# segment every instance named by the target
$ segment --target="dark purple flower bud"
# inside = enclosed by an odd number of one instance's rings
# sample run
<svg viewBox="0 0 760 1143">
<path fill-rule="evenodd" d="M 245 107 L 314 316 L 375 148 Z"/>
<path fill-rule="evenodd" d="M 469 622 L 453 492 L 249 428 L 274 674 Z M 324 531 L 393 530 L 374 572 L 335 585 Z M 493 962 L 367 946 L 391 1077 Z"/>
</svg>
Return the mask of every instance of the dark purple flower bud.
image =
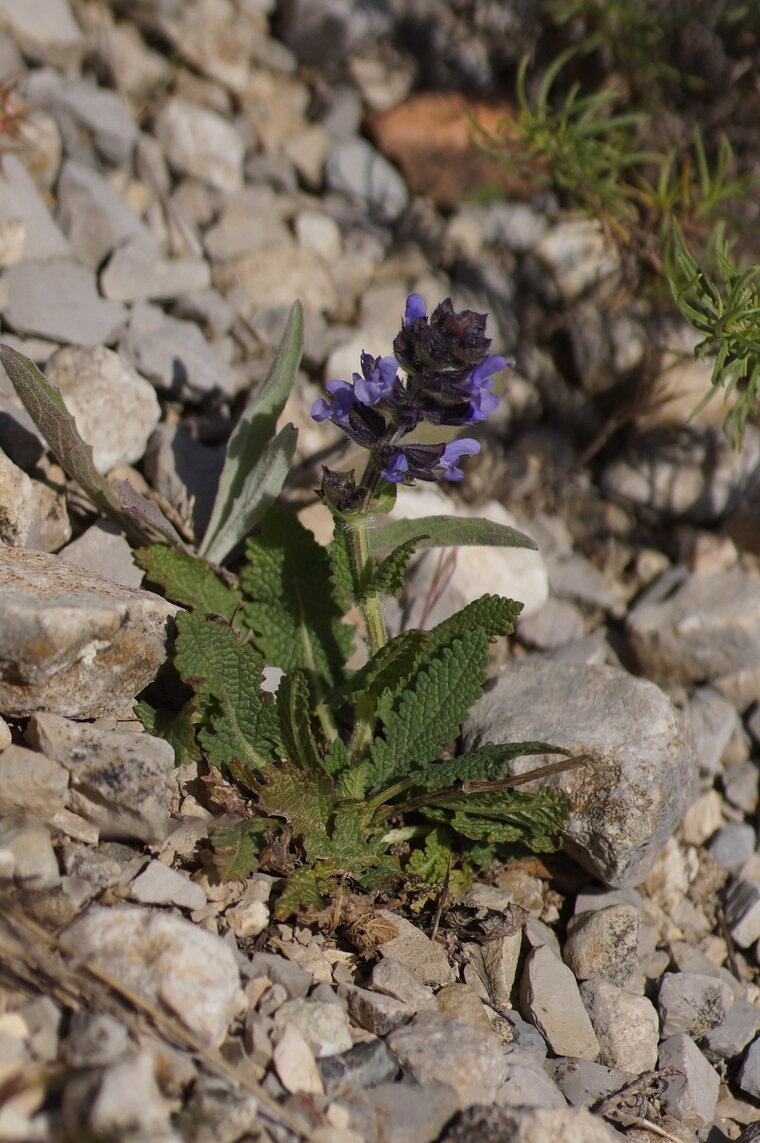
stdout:
<svg viewBox="0 0 760 1143">
<path fill-rule="evenodd" d="M 448 443 L 443 450 L 439 462 L 440 474 L 443 479 L 454 481 L 460 481 L 464 475 L 458 466 L 463 455 L 474 455 L 480 452 L 480 443 L 472 438 L 462 438 Z"/>
<path fill-rule="evenodd" d="M 402 329 L 394 341 L 394 353 L 400 365 L 410 374 L 416 374 L 429 370 L 461 372 L 463 376 L 475 364 L 484 358 L 491 343 L 484 335 L 487 315 L 468 310 L 455 313 L 451 299 L 447 298 L 436 307 L 429 319 L 424 314 L 424 304 L 418 294 L 409 296 Z"/>
<path fill-rule="evenodd" d="M 366 491 L 361 485 L 357 486 L 354 477 L 354 470 L 343 472 L 334 471 L 323 465 L 322 474 L 321 495 L 324 502 L 335 511 L 343 513 L 355 511 L 361 507 Z"/>
<path fill-rule="evenodd" d="M 364 405 L 372 406 L 392 396 L 394 385 L 398 380 L 397 374 L 398 364 L 395 358 L 391 356 L 373 358 L 370 354 L 362 353 L 361 358 L 362 374 L 353 373 L 355 398 Z"/>
</svg>

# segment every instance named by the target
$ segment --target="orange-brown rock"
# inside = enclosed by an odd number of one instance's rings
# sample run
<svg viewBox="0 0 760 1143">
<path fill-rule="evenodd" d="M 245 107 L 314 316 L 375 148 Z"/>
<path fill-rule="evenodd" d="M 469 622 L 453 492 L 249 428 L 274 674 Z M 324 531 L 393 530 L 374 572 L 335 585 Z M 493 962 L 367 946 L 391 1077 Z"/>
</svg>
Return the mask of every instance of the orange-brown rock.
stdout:
<svg viewBox="0 0 760 1143">
<path fill-rule="evenodd" d="M 511 171 L 509 165 L 487 155 L 475 144 L 482 141 L 472 119 L 489 133 L 514 137 L 518 109 L 506 101 L 481 101 L 470 99 L 460 93 L 439 93 L 430 92 L 416 95 L 387 112 L 371 114 L 367 121 L 367 128 L 378 149 L 401 169 L 411 193 L 430 197 L 439 207 L 450 208 L 483 192 L 495 192 L 505 197 L 524 198 L 536 185 L 530 180 Z"/>
</svg>

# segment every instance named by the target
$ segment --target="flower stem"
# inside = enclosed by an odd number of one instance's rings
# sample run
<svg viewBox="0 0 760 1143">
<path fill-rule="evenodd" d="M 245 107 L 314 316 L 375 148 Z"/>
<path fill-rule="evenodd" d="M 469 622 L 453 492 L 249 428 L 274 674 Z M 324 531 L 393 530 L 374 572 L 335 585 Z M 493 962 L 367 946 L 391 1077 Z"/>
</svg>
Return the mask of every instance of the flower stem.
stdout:
<svg viewBox="0 0 760 1143">
<path fill-rule="evenodd" d="M 365 594 L 371 584 L 374 570 L 374 559 L 370 551 L 369 536 L 369 515 L 362 512 L 345 518 L 351 553 L 356 589 L 357 603 L 364 619 L 369 655 L 371 657 L 384 646 L 387 638 L 379 600 L 377 594 Z"/>
</svg>

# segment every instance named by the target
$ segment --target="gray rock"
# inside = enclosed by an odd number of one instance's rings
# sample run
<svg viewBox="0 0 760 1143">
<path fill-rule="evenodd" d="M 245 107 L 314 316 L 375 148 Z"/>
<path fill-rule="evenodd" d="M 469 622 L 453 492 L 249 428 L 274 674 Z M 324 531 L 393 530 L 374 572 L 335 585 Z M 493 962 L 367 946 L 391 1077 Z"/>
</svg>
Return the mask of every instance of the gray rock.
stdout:
<svg viewBox="0 0 760 1143">
<path fill-rule="evenodd" d="M 528 1052 L 538 1061 L 543 1062 L 547 1056 L 547 1046 L 546 1042 L 536 1027 L 532 1024 L 522 1019 L 517 1011 L 509 1009 L 501 1009 L 500 1018 L 511 1031 L 511 1039 L 503 1045 L 505 1050 L 508 1054 L 517 1049 Z"/>
<path fill-rule="evenodd" d="M 10 547 L 23 548 L 39 528 L 40 509 L 33 484 L 28 475 L 9 459 L 4 453 L 0 452 L 0 543 Z"/>
<path fill-rule="evenodd" d="M 125 1053 L 129 1045 L 129 1032 L 123 1023 L 107 1013 L 90 1013 L 82 1010 L 72 1013 L 69 1031 L 63 1046 L 65 1060 L 73 1067 L 96 1067 L 113 1063 Z"/>
<path fill-rule="evenodd" d="M 627 630 L 641 667 L 650 677 L 665 679 L 671 684 L 713 680 L 745 670 L 760 668 L 760 574 L 748 568 L 736 566 L 729 569 L 694 572 L 675 586 L 670 580 L 659 580 L 651 592 L 636 605 L 628 615 Z"/>
<path fill-rule="evenodd" d="M 66 944 L 80 960 L 90 962 L 121 981 L 149 1003 L 161 1003 L 208 1047 L 216 1047 L 222 1042 L 230 1022 L 238 1007 L 239 976 L 234 954 L 222 939 L 176 916 L 137 907 L 94 908 L 66 930 Z"/>
<path fill-rule="evenodd" d="M 371 972 L 370 983 L 373 989 L 403 1003 L 413 1013 L 425 1010 L 436 1010 L 436 1002 L 432 989 L 423 983 L 407 968 L 401 962 L 385 958 L 378 961 Z"/>
<path fill-rule="evenodd" d="M 174 763 L 174 751 L 168 742 L 142 733 L 105 730 L 87 723 L 75 723 L 54 714 L 38 712 L 31 719 L 26 731 L 27 740 L 49 758 L 54 758 L 70 771 L 70 786 L 68 806 L 97 825 L 106 838 L 135 838 L 152 843 L 162 841 L 168 829 L 169 782 Z"/>
<path fill-rule="evenodd" d="M 413 1017 L 416 1011 L 405 1003 L 390 996 L 353 986 L 342 986 L 342 994 L 347 999 L 349 1013 L 355 1022 L 376 1036 L 384 1036 L 406 1023 Z"/>
<path fill-rule="evenodd" d="M 483 943 L 480 947 L 480 952 L 485 980 L 491 1000 L 499 1007 L 510 1007 L 512 991 L 516 977 L 522 941 L 522 932 L 518 931 Z"/>
<path fill-rule="evenodd" d="M 105 297 L 117 302 L 130 302 L 176 298 L 208 289 L 211 282 L 211 273 L 207 262 L 202 259 L 164 259 L 159 256 L 153 243 L 147 244 L 140 238 L 123 243 L 113 252 L 99 279 L 101 289 Z"/>
<path fill-rule="evenodd" d="M 382 957 L 395 961 L 408 969 L 423 985 L 442 985 L 454 982 L 457 975 L 449 960 L 447 953 L 442 945 L 429 939 L 422 931 L 410 922 L 394 913 L 381 909 L 377 915 L 389 921 L 398 931 L 398 936 L 384 942 L 379 947 L 378 951 Z"/>
<path fill-rule="evenodd" d="M 326 1094 L 332 1099 L 336 1099 L 351 1091 L 361 1091 L 393 1080 L 398 1071 L 398 1061 L 381 1039 L 358 1044 L 348 1051 L 337 1055 L 322 1057 L 316 1061 Z"/>
<path fill-rule="evenodd" d="M 191 175 L 221 191 L 234 192 L 242 187 L 242 169 L 245 147 L 239 132 L 229 122 L 213 111 L 199 106 L 179 96 L 174 96 L 167 101 L 159 111 L 155 121 L 155 134 L 164 147 L 169 164 L 180 174 Z"/>
<path fill-rule="evenodd" d="M 747 948 L 760 937 L 760 883 L 753 881 L 738 881 L 730 888 L 726 898 L 725 907 L 726 920 L 732 938 L 740 948 Z"/>
<path fill-rule="evenodd" d="M 755 830 L 748 822 L 729 822 L 722 826 L 713 837 L 709 843 L 708 850 L 712 857 L 725 869 L 731 873 L 738 873 L 755 851 L 757 844 L 757 836 Z"/>
<path fill-rule="evenodd" d="M 0 664 L 0 712 L 23 717 L 43 708 L 80 719 L 120 713 L 153 678 L 166 658 L 176 607 L 151 593 L 117 585 L 54 556 L 26 550 L 0 549 L 0 574 L 4 587 L 0 604 Z"/>
<path fill-rule="evenodd" d="M 659 1048 L 658 1068 L 674 1067 L 682 1074 L 666 1079 L 662 1102 L 664 1110 L 686 1126 L 699 1131 L 713 1122 L 721 1079 L 699 1050 L 690 1037 L 683 1033 L 664 1039 Z"/>
<path fill-rule="evenodd" d="M 480 1103 L 492 1103 L 506 1079 L 509 1070 L 506 1056 L 495 1033 L 485 1036 L 482 1030 L 435 1013 L 419 1013 L 409 1024 L 392 1032 L 387 1039 L 387 1045 L 396 1055 L 405 1071 L 420 1085 L 436 1082 L 450 1085 L 456 1091 L 461 1108 Z"/>
<path fill-rule="evenodd" d="M 68 786 L 68 773 L 59 763 L 13 743 L 0 751 L 0 786 L 2 790 L 2 804 L 4 813 L 32 814 L 48 821 L 60 810 L 64 808 Z"/>
<path fill-rule="evenodd" d="M 568 1102 L 573 1106 L 588 1107 L 621 1088 L 635 1078 L 634 1074 L 616 1069 L 591 1061 L 564 1058 L 547 1061 L 546 1070 L 553 1078 Z"/>
<path fill-rule="evenodd" d="M 269 953 L 261 952 L 256 952 L 251 960 L 249 973 L 252 977 L 261 976 L 266 977 L 274 984 L 281 984 L 285 990 L 285 995 L 293 999 L 305 996 L 313 982 L 312 975 L 293 962 L 284 957 Z"/>
<path fill-rule="evenodd" d="M 153 387 L 113 351 L 102 346 L 87 348 L 69 346 L 57 351 L 46 365 L 46 376 L 49 382 L 59 388 L 83 438 L 92 446 L 94 463 L 100 471 L 107 472 L 118 465 L 136 462 L 142 458 L 150 435 L 161 418 L 161 410 Z"/>
<path fill-rule="evenodd" d="M 96 152 L 114 166 L 125 166 L 130 162 L 139 133 L 137 125 L 122 97 L 115 91 L 97 86 L 89 80 L 81 78 L 64 78 L 51 69 L 40 69 L 29 74 L 26 89 L 29 98 L 42 102 L 50 111 L 58 124 L 70 154 L 76 157 L 89 157 L 88 150 L 83 144 L 82 135 L 91 140 Z"/>
<path fill-rule="evenodd" d="M 233 260 L 257 253 L 273 241 L 291 239 L 291 234 L 287 224 L 281 196 L 276 195 L 271 187 L 264 185 L 250 185 L 229 201 L 216 220 L 204 233 L 204 246 L 208 257 L 215 261 Z"/>
<path fill-rule="evenodd" d="M 734 1004 L 734 995 L 728 985 L 709 976 L 703 976 L 698 973 L 665 973 L 659 991 L 657 1003 L 662 1020 L 662 1037 L 674 1036 L 681 1031 L 695 1039 L 702 1036 L 712 1028 L 726 1020 L 729 1008 Z"/>
<path fill-rule="evenodd" d="M 104 258 L 126 240 L 137 238 L 155 250 L 156 243 L 149 228 L 103 176 L 90 166 L 68 158 L 62 166 L 57 188 L 58 198 L 58 218 L 65 234 L 81 261 L 92 270 L 97 270 Z M 108 295 L 114 300 L 125 300 Z"/>
<path fill-rule="evenodd" d="M 322 1084 L 312 1050 L 303 1035 L 294 1024 L 286 1024 L 281 1028 L 274 1047 L 272 1061 L 277 1078 L 286 1091 L 293 1093 L 308 1093 L 316 1095 L 323 1094 Z"/>
<path fill-rule="evenodd" d="M 342 1004 L 314 1001 L 303 998 L 296 998 L 284 1002 L 278 1009 L 274 1017 L 275 1024 L 280 1027 L 288 1025 L 298 1029 L 317 1057 L 336 1055 L 349 1050 L 353 1045 L 347 1014 Z"/>
<path fill-rule="evenodd" d="M 718 774 L 722 768 L 722 756 L 729 742 L 740 726 L 740 719 L 735 707 L 710 686 L 702 686 L 695 689 L 686 708 L 686 712 L 691 723 L 700 772 L 707 774 Z"/>
<path fill-rule="evenodd" d="M 459 1099 L 454 1088 L 444 1083 L 432 1082 L 413 1085 L 394 1083 L 382 1083 L 366 1091 L 350 1091 L 341 1096 L 338 1105 L 347 1109 L 349 1116 L 349 1127 L 357 1137 L 370 1143 L 430 1143 L 438 1138 L 442 1129 L 459 1108 Z"/>
<path fill-rule="evenodd" d="M 55 888 L 60 882 L 59 867 L 48 830 L 42 822 L 33 817 L 16 816 L 0 818 L 0 866 L 3 878 L 14 878 L 20 886 L 34 890 L 47 890 Z M 2 772 L 2 762 L 0 758 L 0 775 Z"/>
<path fill-rule="evenodd" d="M 173 318 L 147 303 L 138 303 L 132 311 L 129 328 L 120 342 L 120 348 L 139 372 L 159 388 L 179 394 L 194 396 L 217 389 L 229 394 L 239 387 L 235 373 L 223 360 L 194 323 Z"/>
<path fill-rule="evenodd" d="M 127 313 L 124 307 L 102 299 L 97 293 L 92 272 L 78 262 L 66 257 L 55 257 L 42 260 L 22 262 L 5 270 L 5 283 L 8 293 L 8 302 L 3 308 L 4 319 L 18 334 L 36 334 L 54 341 L 90 346 L 112 343 L 126 322 Z"/>
<path fill-rule="evenodd" d="M 152 860 L 129 885 L 129 896 L 134 900 L 143 904 L 172 905 L 189 910 L 201 909 L 206 903 L 206 896 L 201 886 L 191 880 L 188 876 L 181 872 L 168 867 L 158 860 Z"/>
<path fill-rule="evenodd" d="M 0 20 L 4 28 L 11 34 L 21 50 L 33 60 L 47 63 L 66 70 L 76 68 L 80 63 L 85 51 L 86 41 L 73 15 L 67 0 L 36 0 L 32 3 L 19 4 L 11 0 L 0 0 Z"/>
<path fill-rule="evenodd" d="M 329 189 L 344 194 L 357 201 L 383 221 L 391 222 L 397 219 L 407 207 L 409 200 L 408 192 L 402 176 L 372 145 L 362 138 L 355 137 L 336 145 L 328 155 L 325 164 L 325 180 Z"/>
<path fill-rule="evenodd" d="M 493 1108 L 475 1107 L 463 1112 L 440 1138 L 440 1143 L 482 1143 L 507 1140 L 511 1143 L 581 1143 L 619 1143 L 625 1137 L 608 1125 L 599 1117 L 582 1108 L 549 1109 L 539 1108 Z"/>
<path fill-rule="evenodd" d="M 551 661 L 507 664 L 489 691 L 475 704 L 462 730 L 467 748 L 481 741 L 507 742 L 544 740 L 568 749 L 571 754 L 590 754 L 592 760 L 583 768 L 563 773 L 548 781 L 566 794 L 572 807 L 565 829 L 568 850 L 610 886 L 638 884 L 652 867 L 695 793 L 696 770 L 693 746 L 676 709 L 656 685 L 611 667 L 590 668 Z M 511 772 L 523 773 L 539 766 L 545 760 L 536 756 L 514 760 Z"/>
<path fill-rule="evenodd" d="M 3 156 L 1 163 L 3 177 L 0 181 L 0 219 L 5 223 L 21 222 L 23 229 L 23 260 L 41 260 L 60 257 L 69 258 L 73 257 L 72 247 L 51 216 L 50 212 L 34 180 L 18 155 L 9 152 Z"/>
<path fill-rule="evenodd" d="M 102 519 L 97 521 L 73 541 L 60 550 L 59 555 L 68 562 L 111 581 L 133 588 L 139 588 L 143 579 L 143 571 L 132 561 L 132 550 L 116 524 L 106 519 Z"/>
<path fill-rule="evenodd" d="M 638 959 L 638 938 L 641 913 L 634 905 L 620 904 L 594 911 L 575 914 L 568 924 L 567 936 L 563 952 L 564 958 L 578 980 L 585 980 L 596 977 L 608 980 L 617 985 L 625 985 L 636 970 Z"/>
<path fill-rule="evenodd" d="M 555 1054 L 594 1060 L 599 1054 L 600 1046 L 582 1001 L 578 986 L 571 970 L 556 959 L 552 951 L 544 947 L 532 950 L 526 959 L 520 986 L 520 1007 L 523 1015 L 534 1023 Z"/>
<path fill-rule="evenodd" d="M 551 595 L 540 610 L 520 621 L 517 626 L 517 633 L 521 640 L 538 649 L 552 649 L 568 643 L 583 636 L 585 631 L 585 624 L 582 614 L 573 604 Z"/>
<path fill-rule="evenodd" d="M 647 998 L 630 993 L 606 980 L 595 979 L 584 982 L 581 986 L 581 995 L 600 1045 L 599 1062 L 611 1068 L 638 1074 L 652 1069 L 656 1064 L 659 1027 L 656 1010 Z"/>
<path fill-rule="evenodd" d="M 547 554 L 546 560 L 550 589 L 559 599 L 568 599 L 594 607 L 598 607 L 617 615 L 624 615 L 624 606 L 619 588 L 585 557 L 576 552 Z"/>
<path fill-rule="evenodd" d="M 734 450 L 718 428 L 699 430 L 681 427 L 657 428 L 638 433 L 623 453 L 610 462 L 601 477 L 602 491 L 613 499 L 622 499 L 668 517 L 685 520 L 697 524 L 710 524 L 735 507 L 754 486 L 760 461 L 760 431 L 750 424 L 741 449 Z"/>
<path fill-rule="evenodd" d="M 615 272 L 618 267 L 618 260 L 603 232 L 601 225 L 595 220 L 575 218 L 563 222 L 544 233 L 534 247 L 535 253 L 552 271 L 562 297 L 568 300 L 574 299 Z"/>
<path fill-rule="evenodd" d="M 746 1052 L 737 1076 L 737 1082 L 740 1088 L 755 1099 L 760 1098 L 760 1037 L 752 1042 Z"/>
<path fill-rule="evenodd" d="M 170 1129 L 168 1103 L 163 1099 L 156 1080 L 154 1055 L 144 1050 L 129 1055 L 96 1072 L 74 1077 L 68 1084 L 63 1098 L 62 1118 L 67 1130 L 88 1131 L 95 1137 L 109 1137 L 129 1135 L 145 1139 L 161 1139 L 169 1143 L 175 1143 L 177 1137 Z"/>
<path fill-rule="evenodd" d="M 707 1031 L 701 1039 L 700 1047 L 709 1062 L 714 1063 L 732 1059 L 738 1055 L 756 1034 L 760 1018 L 756 1005 L 746 1000 L 739 999 L 734 1002 L 723 1021 Z"/>
<path fill-rule="evenodd" d="M 293 297 L 299 298 L 307 313 L 334 312 L 338 307 L 338 293 L 329 266 L 321 256 L 310 250 L 300 247 L 292 237 L 279 238 L 275 236 L 254 253 L 217 264 L 213 276 L 214 286 L 223 293 L 239 315 L 247 320 L 252 319 L 257 311 L 277 306 L 291 306 Z"/>
<path fill-rule="evenodd" d="M 726 767 L 722 779 L 723 796 L 728 803 L 748 815 L 753 813 L 758 808 L 760 780 L 760 773 L 754 761 L 736 763 Z"/>
<path fill-rule="evenodd" d="M 47 450 L 47 445 L 25 409 L 20 407 L 9 398 L 0 393 L 0 448 L 15 464 L 25 472 L 37 465 Z M 0 382 L 1 389 L 7 375 Z M 5 383 L 11 389 L 10 380 Z"/>
<path fill-rule="evenodd" d="M 560 1089 L 544 1068 L 535 1054 L 525 1049 L 515 1048 L 507 1054 L 507 1077 L 497 1093 L 495 1102 L 502 1107 L 525 1107 L 553 1109 L 563 1109 L 567 1102 Z"/>
</svg>

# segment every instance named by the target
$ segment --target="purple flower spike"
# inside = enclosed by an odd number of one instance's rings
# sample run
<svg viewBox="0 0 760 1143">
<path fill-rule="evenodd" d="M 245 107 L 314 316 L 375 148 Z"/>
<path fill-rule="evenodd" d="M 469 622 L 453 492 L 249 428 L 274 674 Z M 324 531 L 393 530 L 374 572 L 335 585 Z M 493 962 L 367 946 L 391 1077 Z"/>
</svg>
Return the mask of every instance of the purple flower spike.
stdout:
<svg viewBox="0 0 760 1143">
<path fill-rule="evenodd" d="M 425 302 L 419 294 L 412 293 L 407 298 L 403 322 L 403 327 L 409 327 L 416 319 L 426 317 L 426 309 Z"/>
<path fill-rule="evenodd" d="M 407 476 L 409 469 L 409 464 L 407 458 L 401 450 L 399 450 L 386 457 L 386 466 L 381 470 L 381 474 L 385 480 L 391 483 L 402 483 Z"/>
<path fill-rule="evenodd" d="M 467 378 L 459 383 L 463 388 L 470 390 L 487 384 L 492 377 L 506 368 L 508 363 L 505 358 L 497 355 L 491 355 L 473 369 Z"/>
<path fill-rule="evenodd" d="M 390 356 L 373 358 L 369 353 L 362 353 L 361 358 L 362 375 L 353 373 L 354 389 L 357 400 L 364 405 L 372 406 L 392 395 L 394 384 L 397 378 L 398 363 L 394 357 Z"/>
<path fill-rule="evenodd" d="M 463 455 L 473 455 L 479 453 L 481 447 L 479 442 L 471 438 L 462 438 L 451 442 L 446 445 L 438 463 L 442 478 L 453 481 L 460 481 L 463 477 L 463 473 L 458 466 Z"/>
</svg>

